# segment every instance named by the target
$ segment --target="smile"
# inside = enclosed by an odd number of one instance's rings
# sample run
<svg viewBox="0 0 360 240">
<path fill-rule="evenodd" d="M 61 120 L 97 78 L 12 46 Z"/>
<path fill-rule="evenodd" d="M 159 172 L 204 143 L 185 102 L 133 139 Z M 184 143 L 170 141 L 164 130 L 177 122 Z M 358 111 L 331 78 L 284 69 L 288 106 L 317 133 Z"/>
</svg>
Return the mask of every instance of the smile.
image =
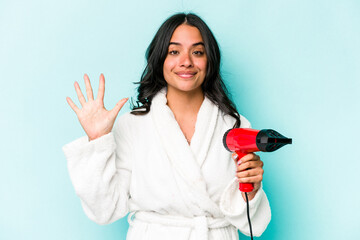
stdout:
<svg viewBox="0 0 360 240">
<path fill-rule="evenodd" d="M 196 76 L 196 72 L 176 72 L 176 76 L 177 75 L 182 78 L 190 78 L 194 76 L 195 74 Z"/>
</svg>

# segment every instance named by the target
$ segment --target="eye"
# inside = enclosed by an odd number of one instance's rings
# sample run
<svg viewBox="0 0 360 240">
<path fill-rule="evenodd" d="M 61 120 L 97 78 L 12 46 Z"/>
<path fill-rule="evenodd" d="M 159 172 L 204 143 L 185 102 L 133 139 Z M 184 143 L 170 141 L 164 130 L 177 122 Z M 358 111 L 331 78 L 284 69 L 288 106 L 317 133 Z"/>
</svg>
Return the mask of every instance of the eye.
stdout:
<svg viewBox="0 0 360 240">
<path fill-rule="evenodd" d="M 170 55 L 176 55 L 180 53 L 176 50 L 172 50 L 170 51 L 169 52 Z"/>
<path fill-rule="evenodd" d="M 204 51 L 201 51 L 197 50 L 199 51 L 194 51 L 193 54 L 199 56 L 200 56 L 204 55 Z"/>
</svg>

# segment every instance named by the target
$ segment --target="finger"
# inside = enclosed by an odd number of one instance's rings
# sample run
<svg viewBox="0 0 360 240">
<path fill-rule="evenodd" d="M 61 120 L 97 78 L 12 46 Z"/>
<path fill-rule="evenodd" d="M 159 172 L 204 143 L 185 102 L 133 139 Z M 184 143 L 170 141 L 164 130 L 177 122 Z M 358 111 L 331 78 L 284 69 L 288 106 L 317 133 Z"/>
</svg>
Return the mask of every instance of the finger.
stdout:
<svg viewBox="0 0 360 240">
<path fill-rule="evenodd" d="M 256 161 L 250 161 L 243 163 L 241 163 L 241 164 L 237 166 L 237 172 L 243 171 L 249 169 L 260 167 L 261 169 L 263 166 L 263 162 L 260 160 Z"/>
<path fill-rule="evenodd" d="M 262 168 L 254 168 L 256 169 L 251 169 L 235 173 L 237 174 L 235 175 L 239 178 L 245 178 L 252 177 L 260 175 L 263 175 L 264 171 Z"/>
<path fill-rule="evenodd" d="M 86 103 L 86 99 L 84 97 L 82 93 L 79 85 L 78 82 L 75 82 L 74 84 L 75 88 L 79 101 L 82 106 Z"/>
<path fill-rule="evenodd" d="M 104 75 L 102 74 L 100 75 L 99 86 L 97 98 L 98 99 L 102 101 L 104 100 L 105 86 L 105 82 Z"/>
<path fill-rule="evenodd" d="M 236 165 L 239 159 L 238 155 L 234 152 L 233 152 L 231 156 L 231 157 L 234 161 Z"/>
<path fill-rule="evenodd" d="M 253 153 L 250 153 L 246 155 L 239 160 L 241 164 L 242 163 L 250 161 L 256 161 L 260 160 L 260 157 L 257 155 Z"/>
<path fill-rule="evenodd" d="M 70 99 L 72 98 L 67 97 L 66 99 L 68 103 L 75 113 L 77 114 L 80 109 L 76 106 L 76 104 Z"/>
<path fill-rule="evenodd" d="M 113 116 L 117 116 L 117 115 L 123 106 L 128 100 L 128 98 L 125 98 L 121 99 L 111 111 L 113 115 Z"/>
<path fill-rule="evenodd" d="M 87 74 L 84 74 L 84 80 L 86 89 L 87 99 L 89 100 L 93 100 L 93 93 L 91 85 L 90 80 Z"/>
<path fill-rule="evenodd" d="M 262 181 L 263 179 L 262 175 L 257 175 L 252 177 L 238 178 L 238 182 L 243 183 L 258 183 Z"/>
</svg>

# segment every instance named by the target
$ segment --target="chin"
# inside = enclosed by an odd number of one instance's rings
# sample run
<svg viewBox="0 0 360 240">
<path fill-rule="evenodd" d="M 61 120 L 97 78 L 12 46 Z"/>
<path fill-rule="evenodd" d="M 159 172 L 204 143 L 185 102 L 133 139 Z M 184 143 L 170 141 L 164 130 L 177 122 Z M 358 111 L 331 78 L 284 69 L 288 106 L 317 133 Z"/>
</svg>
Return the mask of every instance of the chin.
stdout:
<svg viewBox="0 0 360 240">
<path fill-rule="evenodd" d="M 196 92 L 200 90 L 201 90 L 201 86 L 179 86 L 175 88 L 173 87 L 171 87 L 175 89 L 173 90 L 184 92 Z"/>
</svg>

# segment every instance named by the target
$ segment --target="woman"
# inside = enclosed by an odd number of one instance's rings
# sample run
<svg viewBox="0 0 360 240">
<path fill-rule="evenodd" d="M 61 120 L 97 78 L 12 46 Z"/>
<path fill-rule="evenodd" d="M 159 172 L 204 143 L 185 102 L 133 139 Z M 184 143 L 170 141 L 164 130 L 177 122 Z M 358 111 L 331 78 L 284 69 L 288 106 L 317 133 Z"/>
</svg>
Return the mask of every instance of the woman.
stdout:
<svg viewBox="0 0 360 240">
<path fill-rule="evenodd" d="M 77 82 L 75 87 L 82 109 L 78 108 L 71 99 L 67 98 L 68 103 L 78 116 L 79 120 L 87 135 L 63 147 L 68 163 L 69 172 L 76 192 L 88 217 L 99 224 L 106 224 L 116 221 L 129 213 L 129 230 L 126 239 L 238 239 L 237 229 L 249 235 L 249 229 L 244 198 L 238 189 L 238 182 L 254 182 L 254 191 L 249 193 L 251 217 L 254 235 L 261 235 L 268 225 L 271 216 L 268 200 L 261 186 L 263 170 L 260 158 L 254 154 L 249 154 L 238 161 L 234 155 L 235 165 L 230 155 L 222 146 L 222 135 L 232 126 L 250 127 L 249 122 L 237 112 L 233 104 L 226 95 L 226 90 L 219 73 L 220 53 L 215 39 L 207 25 L 198 17 L 192 14 L 176 14 L 165 21 L 156 34 L 147 51 L 147 65 L 140 82 L 138 98 L 139 106 L 120 117 L 114 126 L 115 118 L 127 99 L 120 100 L 113 110 L 108 111 L 103 107 L 104 89 L 104 75 L 100 76 L 98 96 L 95 101 L 88 76 L 84 76 L 88 101 L 86 101 Z"/>
</svg>

